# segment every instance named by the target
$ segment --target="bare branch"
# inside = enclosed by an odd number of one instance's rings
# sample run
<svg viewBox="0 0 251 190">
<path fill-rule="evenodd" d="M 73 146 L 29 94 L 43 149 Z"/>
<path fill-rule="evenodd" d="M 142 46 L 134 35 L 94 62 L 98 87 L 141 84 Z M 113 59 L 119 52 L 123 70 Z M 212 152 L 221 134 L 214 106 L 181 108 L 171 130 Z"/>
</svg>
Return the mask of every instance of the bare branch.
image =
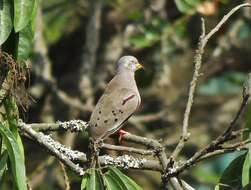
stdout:
<svg viewBox="0 0 251 190">
<path fill-rule="evenodd" d="M 108 144 L 104 144 L 106 143 L 102 144 L 101 148 L 103 148 L 113 150 L 124 152 L 135 153 L 143 155 L 153 155 L 153 151 L 149 150 L 147 150 L 131 147 L 119 146 Z"/>
<path fill-rule="evenodd" d="M 176 159 L 179 154 L 182 150 L 186 141 L 188 140 L 190 134 L 188 132 L 188 127 L 191 109 L 193 104 L 194 95 L 198 78 L 200 75 L 200 70 L 202 63 L 202 56 L 204 52 L 204 49 L 208 41 L 221 27 L 233 14 L 241 8 L 244 7 L 251 7 L 251 4 L 247 3 L 246 3 L 238 5 L 234 8 L 222 18 L 220 22 L 207 34 L 205 34 L 205 28 L 204 19 L 202 19 L 202 33 L 199 40 L 198 47 L 194 60 L 195 65 L 192 80 L 190 83 L 189 94 L 184 116 L 182 128 L 182 134 L 180 140 L 173 153 L 171 157 L 174 161 Z"/>
<path fill-rule="evenodd" d="M 233 127 L 234 127 L 244 111 L 249 99 L 249 94 L 246 94 L 243 98 L 242 102 L 238 111 L 237 111 L 236 115 L 233 120 L 230 124 L 229 126 L 219 137 L 204 148 L 194 154 L 193 156 L 180 166 L 176 168 L 169 169 L 169 172 L 164 176 L 167 177 L 174 176 L 186 169 L 190 167 L 200 160 L 203 156 L 211 154 L 214 155 L 216 154 L 212 152 L 218 151 L 217 152 L 217 154 L 226 152 L 227 150 L 230 151 L 231 149 L 224 148 L 220 145 L 235 138 L 236 137 L 236 133 L 232 133 Z M 249 143 L 251 139 L 248 139 L 248 140 L 243 143 Z M 242 147 L 241 146 L 243 142 L 241 142 L 241 143 L 236 145 Z M 238 149 L 237 148 L 235 144 L 234 150 Z"/>
<path fill-rule="evenodd" d="M 169 161 L 165 152 L 165 148 L 156 140 L 144 137 L 142 137 L 130 134 L 131 133 L 128 133 L 122 136 L 123 140 L 127 140 L 126 141 L 144 145 L 149 148 L 151 148 L 154 150 L 155 154 L 158 158 L 162 167 L 162 171 L 166 171 L 169 163 Z M 177 182 L 177 179 L 173 177 L 174 178 L 170 178 L 170 182 L 175 189 L 177 190 L 181 190 L 183 189 L 181 185 L 179 183 L 175 183 Z M 163 190 L 166 190 L 167 188 L 167 178 L 162 178 L 162 182 L 161 187 Z"/>
<path fill-rule="evenodd" d="M 65 168 L 64 164 L 61 162 L 59 162 L 61 168 L 63 172 L 64 179 L 65 183 L 65 190 L 70 190 L 70 181 Z"/>
</svg>

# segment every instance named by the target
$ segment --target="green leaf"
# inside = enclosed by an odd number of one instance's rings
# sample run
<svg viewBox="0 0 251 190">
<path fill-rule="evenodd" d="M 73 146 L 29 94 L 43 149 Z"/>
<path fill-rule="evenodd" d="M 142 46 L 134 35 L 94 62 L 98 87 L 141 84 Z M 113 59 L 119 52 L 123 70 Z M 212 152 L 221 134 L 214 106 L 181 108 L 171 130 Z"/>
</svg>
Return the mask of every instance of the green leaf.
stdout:
<svg viewBox="0 0 251 190">
<path fill-rule="evenodd" d="M 32 47 L 33 41 L 33 32 L 31 23 L 29 23 L 24 29 L 19 32 L 19 37 L 17 45 L 17 59 L 20 60 L 27 60 L 29 58 Z"/>
<path fill-rule="evenodd" d="M 214 189 L 215 190 L 219 190 L 220 187 L 219 184 L 217 184 Z"/>
<path fill-rule="evenodd" d="M 229 190 L 230 186 L 232 188 L 240 189 L 242 185 L 242 176 L 240 175 L 242 172 L 242 167 L 245 160 L 245 158 L 246 154 L 242 154 L 233 160 L 225 170 L 222 175 L 220 179 L 219 186 L 219 190 Z"/>
<path fill-rule="evenodd" d="M 34 0 L 34 4 L 33 9 L 31 15 L 31 22 L 32 32 L 34 33 L 35 32 L 36 22 L 37 13 L 39 2 L 39 0 Z"/>
<path fill-rule="evenodd" d="M 26 178 L 24 160 L 22 154 L 19 148 L 19 146 L 16 140 L 16 139 L 9 129 L 2 123 L 0 123 L 0 134 L 1 134 L 4 141 L 5 147 L 6 145 L 7 150 L 11 163 L 11 167 L 14 178 L 17 186 L 19 190 L 27 190 Z"/>
<path fill-rule="evenodd" d="M 31 17 L 33 9 L 34 4 L 34 0 L 14 0 L 14 28 L 16 32 L 18 32 L 24 28 L 28 24 L 32 17 Z"/>
<path fill-rule="evenodd" d="M 180 12 L 185 13 L 192 14 L 194 11 L 194 7 L 189 4 L 184 0 L 175 0 L 175 3 L 177 7 Z"/>
<path fill-rule="evenodd" d="M 109 167 L 108 175 L 109 173 L 113 179 L 119 182 L 119 183 L 123 188 L 123 190 L 142 190 L 142 188 L 138 185 L 131 179 L 125 175 L 119 170 L 118 169 L 113 167 Z"/>
<path fill-rule="evenodd" d="M 117 181 L 111 176 L 109 172 L 104 176 L 104 182 L 106 186 L 106 189 L 109 190 L 123 190 L 122 186 L 120 185 L 118 181 Z"/>
<path fill-rule="evenodd" d="M 20 150 L 20 155 L 22 158 L 22 160 L 25 160 L 24 151 L 24 149 L 21 137 L 20 136 L 18 132 L 17 134 L 16 140 L 18 145 L 18 146 Z"/>
<path fill-rule="evenodd" d="M 12 21 L 12 16 L 11 11 L 12 13 L 11 6 L 11 0 L 3 0 L 1 1 L 0 2 L 0 45 L 1 45 L 6 41 L 10 34 L 13 26 Z"/>
<path fill-rule="evenodd" d="M 250 182 L 250 174 L 251 158 L 251 146 L 249 143 L 249 149 L 246 155 L 242 170 L 242 187 L 243 187 L 247 186 Z"/>
<path fill-rule="evenodd" d="M 251 105 L 249 102 L 247 108 L 247 109 L 246 113 L 247 111 L 246 117 L 245 128 L 249 129 L 249 131 L 243 133 L 243 140 L 245 140 L 249 138 L 251 129 Z"/>
<path fill-rule="evenodd" d="M 202 3 L 203 0 L 175 0 L 175 3 L 177 7 L 180 12 L 188 14 L 192 14 L 195 13 L 196 7 L 201 3 Z"/>
<path fill-rule="evenodd" d="M 81 190 L 87 189 L 86 188 L 89 175 L 87 173 L 83 178 L 81 184 Z"/>
<path fill-rule="evenodd" d="M 6 111 L 6 118 L 8 121 L 8 126 L 10 130 L 17 142 L 20 152 L 20 154 L 23 160 L 25 160 L 24 155 L 24 150 L 22 141 L 17 128 L 19 115 L 18 108 L 14 97 L 7 97 L 4 101 L 4 107 Z"/>
<path fill-rule="evenodd" d="M 99 172 L 99 171 L 93 168 L 91 168 L 90 171 L 90 176 L 88 180 L 87 179 L 87 183 L 86 190 L 103 190 L 104 188 L 102 181 L 102 177 Z"/>
<path fill-rule="evenodd" d="M 182 0 L 184 1 L 189 5 L 194 7 L 200 3 L 200 0 Z"/>
<path fill-rule="evenodd" d="M 6 168 L 8 155 L 7 150 L 6 150 L 1 154 L 0 159 L 0 182 L 2 179 L 2 177 Z"/>
<path fill-rule="evenodd" d="M 245 159 L 242 170 L 242 187 L 246 186 L 249 182 L 249 172 L 250 164 L 249 159 L 250 161 L 250 157 L 249 153 L 247 153 Z"/>
</svg>

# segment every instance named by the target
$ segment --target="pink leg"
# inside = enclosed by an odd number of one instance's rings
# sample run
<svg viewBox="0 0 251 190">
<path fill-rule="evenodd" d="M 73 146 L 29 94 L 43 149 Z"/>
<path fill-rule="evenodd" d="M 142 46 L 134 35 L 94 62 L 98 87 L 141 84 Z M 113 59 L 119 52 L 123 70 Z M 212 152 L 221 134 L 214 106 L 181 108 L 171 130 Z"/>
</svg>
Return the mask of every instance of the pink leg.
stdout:
<svg viewBox="0 0 251 190">
<path fill-rule="evenodd" d="M 122 139 L 125 134 L 130 133 L 124 130 L 120 129 L 118 132 L 119 134 L 119 143 L 122 144 Z"/>
</svg>

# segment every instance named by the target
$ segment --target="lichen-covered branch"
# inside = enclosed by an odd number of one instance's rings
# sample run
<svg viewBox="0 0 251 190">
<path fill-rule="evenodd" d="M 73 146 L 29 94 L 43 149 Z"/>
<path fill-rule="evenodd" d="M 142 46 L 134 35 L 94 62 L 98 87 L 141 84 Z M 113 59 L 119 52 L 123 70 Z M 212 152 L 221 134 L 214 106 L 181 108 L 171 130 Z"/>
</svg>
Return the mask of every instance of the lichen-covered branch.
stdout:
<svg viewBox="0 0 251 190">
<path fill-rule="evenodd" d="M 84 121 L 80 120 L 71 120 L 69 121 L 63 122 L 59 121 L 55 123 L 34 123 L 30 124 L 33 130 L 42 132 L 55 131 L 59 131 L 61 130 L 73 132 L 84 132 L 88 126 L 88 123 Z M 24 122 L 20 121 L 20 125 L 24 124 L 22 123 Z"/>
<path fill-rule="evenodd" d="M 99 157 L 99 159 L 101 166 L 107 166 L 109 165 L 119 167 L 125 169 L 143 169 L 155 171 L 162 171 L 162 169 L 158 161 L 146 159 L 147 158 L 137 158 L 133 156 L 124 154 L 124 155 L 114 158 L 109 155 L 104 155 Z"/>
<path fill-rule="evenodd" d="M 42 146 L 61 161 L 67 166 L 71 168 L 73 171 L 79 175 L 84 175 L 83 168 L 81 168 L 73 162 L 83 163 L 81 164 L 87 164 L 88 162 L 86 154 L 66 147 L 58 142 L 52 139 L 49 135 L 45 135 L 41 132 L 37 132 L 32 129 L 32 125 L 26 124 L 20 121 L 18 126 L 22 133 L 27 135 L 33 140 Z M 158 161 L 142 158 L 137 158 L 133 156 L 124 154 L 125 155 L 114 158 L 108 155 L 99 156 L 99 161 L 102 166 L 106 166 L 111 165 L 119 167 L 126 169 L 143 169 L 157 171 L 161 171 L 161 167 Z"/>
<path fill-rule="evenodd" d="M 41 132 L 37 132 L 33 130 L 31 126 L 24 123 L 23 124 L 19 123 L 19 127 L 21 131 L 23 131 L 28 134 L 31 138 L 44 147 L 46 147 L 46 151 L 47 150 L 59 159 L 59 160 L 70 168 L 77 174 L 81 176 L 83 176 L 85 173 L 83 169 L 76 164 L 71 161 L 70 158 L 75 159 L 72 154 L 66 154 L 68 153 L 64 147 L 59 143 L 54 143 L 56 142 L 52 141 L 51 137 L 47 135 L 45 135 Z"/>
</svg>

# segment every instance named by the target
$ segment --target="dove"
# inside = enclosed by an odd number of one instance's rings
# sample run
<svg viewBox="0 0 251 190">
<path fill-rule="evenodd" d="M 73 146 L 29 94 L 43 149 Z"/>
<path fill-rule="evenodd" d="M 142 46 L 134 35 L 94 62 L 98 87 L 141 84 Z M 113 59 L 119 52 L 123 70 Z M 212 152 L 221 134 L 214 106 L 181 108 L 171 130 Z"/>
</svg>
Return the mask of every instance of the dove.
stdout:
<svg viewBox="0 0 251 190">
<path fill-rule="evenodd" d="M 90 117 L 88 130 L 91 137 L 95 140 L 103 140 L 118 131 L 123 125 L 131 116 L 138 108 L 141 102 L 140 94 L 139 93 L 135 79 L 135 72 L 143 67 L 134 56 L 123 56 L 118 60 L 117 65 L 117 70 L 116 74 L 110 82 L 106 86 L 103 94 L 98 101 Z"/>
</svg>

